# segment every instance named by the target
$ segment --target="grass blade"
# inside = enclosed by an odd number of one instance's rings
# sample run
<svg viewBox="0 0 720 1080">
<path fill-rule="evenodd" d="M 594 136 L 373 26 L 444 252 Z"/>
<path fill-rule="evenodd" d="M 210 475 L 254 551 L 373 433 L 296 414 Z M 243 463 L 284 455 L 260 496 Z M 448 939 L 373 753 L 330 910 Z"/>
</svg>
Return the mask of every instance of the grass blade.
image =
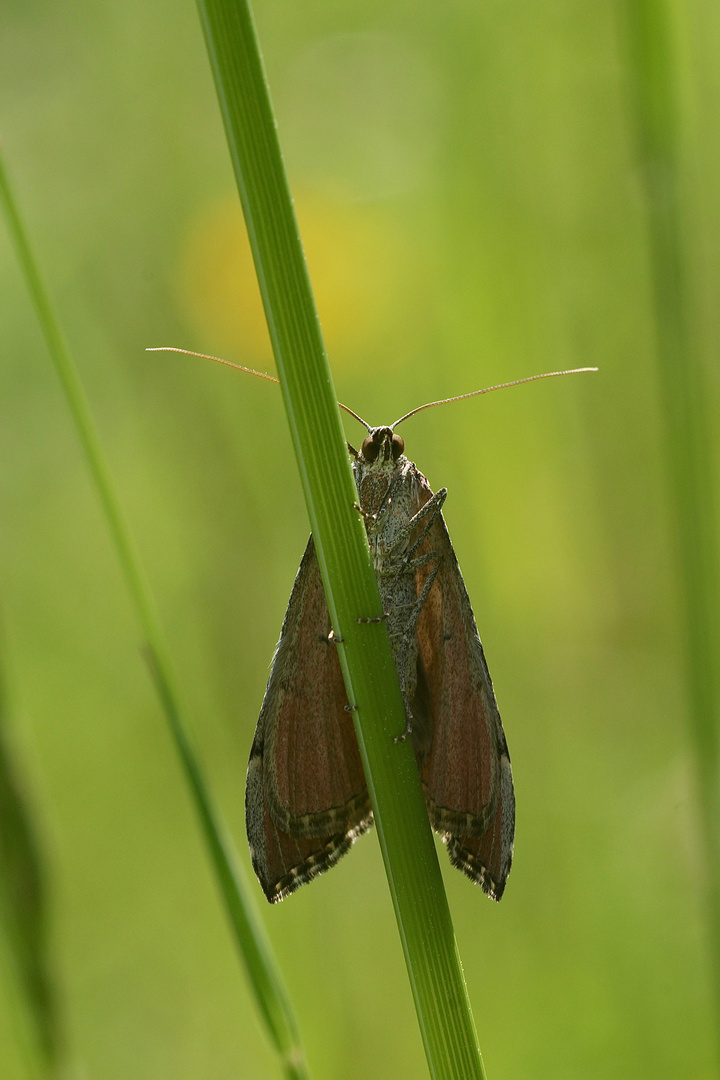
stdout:
<svg viewBox="0 0 720 1080">
<path fill-rule="evenodd" d="M 710 952 L 715 987 L 716 1029 L 720 1033 L 720 620 L 720 576 L 718 532 L 717 477 L 714 472 L 711 427 L 713 389 L 692 323 L 693 279 L 689 263 L 689 220 L 681 176 L 679 79 L 670 13 L 663 0 L 626 0 L 624 11 L 628 42 L 628 80 L 644 189 L 657 336 L 656 356 L 664 419 L 668 491 L 680 585 L 678 603 L 685 653 L 685 671 L 691 739 L 694 748 L 705 856 L 704 893 Z"/>
<path fill-rule="evenodd" d="M 485 1076 L 449 912 L 410 741 L 397 745 L 392 738 L 405 728 L 405 715 L 386 626 L 358 626 L 357 617 L 380 615 L 382 610 L 363 525 L 353 506 L 356 499 L 340 418 L 283 164 L 250 8 L 244 0 L 197 0 L 241 198 L 332 621 L 336 634 L 345 640 L 339 651 L 350 705 L 356 706 L 356 729 L 428 1063 L 433 1077 L 462 1079 Z"/>
<path fill-rule="evenodd" d="M 56 995 L 49 963 L 47 935 L 49 914 L 45 884 L 45 870 L 32 825 L 31 815 L 12 759 L 8 728 L 9 711 L 8 694 L 3 671 L 0 666 L 0 921 L 16 975 L 32 1018 L 36 1045 L 48 1076 L 54 1074 L 59 1062 L 60 1040 Z"/>
<path fill-rule="evenodd" d="M 218 812 L 214 806 L 189 736 L 158 615 L 129 528 L 126 524 L 80 379 L 61 331 L 31 248 L 9 181 L 3 157 L 0 152 L 0 202 L 52 360 L 58 373 L 144 635 L 146 654 L 169 726 L 192 796 L 233 932 L 261 1013 L 288 1079 L 301 1080 L 308 1076 L 295 1017 L 276 962 Z"/>
</svg>

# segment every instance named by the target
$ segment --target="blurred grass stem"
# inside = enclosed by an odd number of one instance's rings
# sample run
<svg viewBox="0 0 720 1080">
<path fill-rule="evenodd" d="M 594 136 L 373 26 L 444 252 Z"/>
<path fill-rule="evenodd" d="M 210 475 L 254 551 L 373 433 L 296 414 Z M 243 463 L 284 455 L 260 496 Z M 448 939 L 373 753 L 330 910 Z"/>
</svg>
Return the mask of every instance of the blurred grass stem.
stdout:
<svg viewBox="0 0 720 1080">
<path fill-rule="evenodd" d="M 62 1057 L 63 1040 L 51 954 L 48 945 L 49 908 L 47 886 L 47 873 L 42 851 L 37 842 L 31 811 L 26 799 L 25 788 L 16 770 L 9 729 L 11 705 L 4 664 L 4 638 L 0 635 L 0 971 L 6 970 L 18 993 L 11 993 L 11 1006 L 18 1014 L 12 1025 L 25 1058 L 28 1076 L 55 1076 Z"/>
<path fill-rule="evenodd" d="M 194 802 L 228 916 L 260 1010 L 289 1080 L 303 1080 L 308 1077 L 296 1021 L 281 976 L 225 829 L 206 786 L 187 728 L 159 617 L 128 526 L 123 515 L 80 378 L 66 344 L 26 232 L 10 184 L 0 146 L 0 201 L 36 313 L 65 394 L 145 638 L 145 651 Z"/>
<path fill-rule="evenodd" d="M 679 84 L 670 12 L 664 0 L 626 0 L 624 5 L 629 47 L 629 85 L 644 187 L 657 337 L 656 356 L 665 427 L 665 444 L 669 499 L 680 578 L 679 611 L 683 636 L 691 737 L 695 754 L 705 858 L 704 888 L 715 990 L 716 1030 L 720 1034 L 720 574 L 718 536 L 717 478 L 713 465 L 711 417 L 718 413 L 693 321 L 693 283 L 688 257 L 691 246 L 688 225 L 692 219 L 685 204 L 681 170 Z"/>
</svg>

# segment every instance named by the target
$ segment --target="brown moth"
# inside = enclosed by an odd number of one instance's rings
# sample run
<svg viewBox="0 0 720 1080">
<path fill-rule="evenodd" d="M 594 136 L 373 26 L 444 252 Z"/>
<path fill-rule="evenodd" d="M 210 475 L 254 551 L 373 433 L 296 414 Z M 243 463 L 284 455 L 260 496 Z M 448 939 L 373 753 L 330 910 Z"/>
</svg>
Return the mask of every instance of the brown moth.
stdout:
<svg viewBox="0 0 720 1080">
<path fill-rule="evenodd" d="M 431 824 L 446 842 L 451 861 L 496 900 L 501 898 L 512 861 L 515 803 L 508 748 L 471 606 L 441 511 L 447 489 L 433 493 L 425 477 L 404 454 L 404 442 L 391 426 L 371 428 L 352 466 L 408 717 L 408 730 L 415 750 Z M 372 824 L 373 817 L 336 649 L 332 643 L 331 624 L 313 541 L 311 536 L 296 578 L 274 658 L 250 756 L 246 792 L 246 825 L 254 868 L 269 902 L 276 902 L 333 865 Z"/>
<path fill-rule="evenodd" d="M 419 406 L 388 427 L 373 428 L 344 405 L 340 406 L 369 430 L 359 453 L 351 448 L 353 472 L 407 713 L 406 735 L 412 739 L 432 828 L 443 837 L 451 861 L 496 901 L 502 897 L 512 863 L 515 822 L 515 799 L 508 748 L 472 608 L 441 511 L 448 490 L 433 492 L 424 476 L 404 454 L 404 440 L 393 430 L 403 421 L 423 409 L 530 381 L 598 369 L 584 368 L 538 375 Z M 374 821 L 344 685 L 312 535 L 297 573 L 274 657 L 249 759 L 246 790 L 246 826 L 253 866 L 268 901 L 277 902 L 334 865 Z M 208 358 L 276 382 L 274 377 L 213 357 Z"/>
</svg>

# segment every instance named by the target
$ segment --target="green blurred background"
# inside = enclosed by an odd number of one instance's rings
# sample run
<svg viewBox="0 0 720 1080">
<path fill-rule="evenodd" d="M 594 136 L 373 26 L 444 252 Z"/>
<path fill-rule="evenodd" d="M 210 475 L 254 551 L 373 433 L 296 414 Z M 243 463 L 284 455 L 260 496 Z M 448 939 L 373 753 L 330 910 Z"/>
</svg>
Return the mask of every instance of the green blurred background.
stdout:
<svg viewBox="0 0 720 1080">
<path fill-rule="evenodd" d="M 718 1068 L 700 884 L 703 869 L 683 685 L 675 567 L 669 535 L 644 195 L 636 160 L 621 6 L 555 1 L 534 5 L 256 1 L 254 11 L 339 397 L 373 423 L 389 422 L 420 402 L 559 367 L 598 365 L 600 373 L 528 386 L 416 416 L 403 430 L 408 452 L 435 487 L 449 487 L 445 513 L 483 638 L 512 754 L 518 804 L 515 864 L 503 902 L 493 906 L 440 856 L 489 1077 L 711 1077 Z M 118 486 L 161 608 L 205 765 L 249 872 L 242 807 L 247 757 L 273 650 L 309 527 L 279 393 L 273 387 L 192 358 L 144 353 L 146 345 L 183 345 L 267 369 L 272 361 L 197 15 L 193 3 L 5 2 L 0 25 L 0 130 L 23 206 L 83 377 Z M 275 1077 L 279 1072 L 236 957 L 170 740 L 139 652 L 139 634 L 71 423 L 3 229 L 0 233 L 2 360 L 0 367 L 0 615 L 14 757 L 46 864 L 52 966 L 60 1003 L 68 1078 Z M 372 833 L 329 875 L 263 915 L 291 989 L 314 1077 L 419 1077 L 426 1068 L 379 851 Z M 703 356 L 717 355 L 720 206 L 718 147 L 720 13 L 706 0 L 674 10 L 689 260 L 695 277 L 694 326 Z M 7 955 L 0 970 L 0 1071 L 4 1080 L 30 1076 L 23 1008 Z"/>
</svg>

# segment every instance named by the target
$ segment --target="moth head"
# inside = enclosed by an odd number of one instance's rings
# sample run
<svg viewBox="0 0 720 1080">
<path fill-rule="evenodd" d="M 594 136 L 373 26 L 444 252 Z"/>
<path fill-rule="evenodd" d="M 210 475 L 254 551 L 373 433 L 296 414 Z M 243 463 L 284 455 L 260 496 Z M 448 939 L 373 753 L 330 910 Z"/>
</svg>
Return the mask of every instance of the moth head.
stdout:
<svg viewBox="0 0 720 1080">
<path fill-rule="evenodd" d="M 394 463 L 403 455 L 405 446 L 404 440 L 389 427 L 370 428 L 370 432 L 361 445 L 360 456 L 361 460 L 369 464 L 376 462 L 383 464 L 390 462 Z"/>
</svg>

